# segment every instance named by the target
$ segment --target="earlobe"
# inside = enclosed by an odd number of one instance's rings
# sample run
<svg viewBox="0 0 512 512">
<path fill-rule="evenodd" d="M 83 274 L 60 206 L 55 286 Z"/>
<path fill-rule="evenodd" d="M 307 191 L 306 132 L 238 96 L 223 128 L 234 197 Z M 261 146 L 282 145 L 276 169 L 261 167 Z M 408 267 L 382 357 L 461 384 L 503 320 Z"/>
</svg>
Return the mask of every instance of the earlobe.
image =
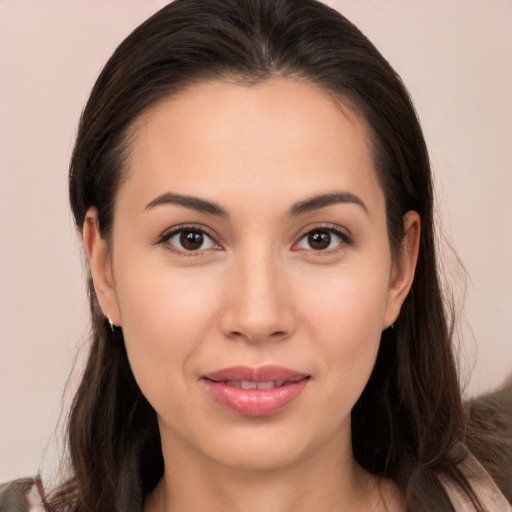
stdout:
<svg viewBox="0 0 512 512">
<path fill-rule="evenodd" d="M 420 234 L 420 217 L 418 213 L 414 211 L 409 211 L 403 216 L 404 230 L 404 238 L 399 252 L 397 255 L 392 267 L 386 312 L 383 324 L 383 329 L 385 329 L 393 324 L 399 315 L 401 307 L 412 285 L 418 257 Z"/>
<path fill-rule="evenodd" d="M 102 238 L 99 229 L 97 217 L 97 212 L 95 208 L 90 208 L 87 212 L 83 226 L 82 235 L 85 250 L 86 250 L 96 295 L 104 315 L 109 318 L 116 325 L 121 325 L 116 293 L 113 279 L 110 252 L 108 245 Z"/>
</svg>

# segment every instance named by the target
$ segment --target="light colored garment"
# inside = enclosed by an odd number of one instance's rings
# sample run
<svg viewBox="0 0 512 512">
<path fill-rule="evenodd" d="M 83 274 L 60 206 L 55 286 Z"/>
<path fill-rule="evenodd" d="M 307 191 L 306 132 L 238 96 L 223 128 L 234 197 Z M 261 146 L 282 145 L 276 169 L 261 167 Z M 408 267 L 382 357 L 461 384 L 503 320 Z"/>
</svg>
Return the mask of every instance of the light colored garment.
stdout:
<svg viewBox="0 0 512 512">
<path fill-rule="evenodd" d="M 512 512 L 512 506 L 500 491 L 495 483 L 487 472 L 473 455 L 468 451 L 466 455 L 458 467 L 467 478 L 474 492 L 480 501 L 483 507 L 490 512 Z M 450 481 L 440 476 L 440 480 L 449 497 L 456 512 L 474 512 L 474 508 L 469 499 L 455 483 Z"/>
</svg>

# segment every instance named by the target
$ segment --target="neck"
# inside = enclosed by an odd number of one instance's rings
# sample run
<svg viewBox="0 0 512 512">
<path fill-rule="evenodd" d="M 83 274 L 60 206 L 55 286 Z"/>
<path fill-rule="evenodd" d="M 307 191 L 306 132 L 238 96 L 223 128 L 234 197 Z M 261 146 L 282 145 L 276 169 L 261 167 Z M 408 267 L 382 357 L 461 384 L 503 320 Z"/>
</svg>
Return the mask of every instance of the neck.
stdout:
<svg viewBox="0 0 512 512">
<path fill-rule="evenodd" d="M 388 511 L 403 510 L 396 487 L 392 483 L 379 480 L 362 469 L 355 461 L 350 450 L 345 454 L 331 450 L 315 450 L 311 456 L 287 466 L 263 470 L 226 467 L 209 460 L 188 457 L 182 458 L 174 452 L 172 458 L 164 456 L 166 467 L 164 476 L 156 488 L 146 501 L 145 512 L 244 512 L 260 512 L 267 509 L 276 512 L 307 512 L 318 511 L 341 512 L 357 510 Z"/>
</svg>

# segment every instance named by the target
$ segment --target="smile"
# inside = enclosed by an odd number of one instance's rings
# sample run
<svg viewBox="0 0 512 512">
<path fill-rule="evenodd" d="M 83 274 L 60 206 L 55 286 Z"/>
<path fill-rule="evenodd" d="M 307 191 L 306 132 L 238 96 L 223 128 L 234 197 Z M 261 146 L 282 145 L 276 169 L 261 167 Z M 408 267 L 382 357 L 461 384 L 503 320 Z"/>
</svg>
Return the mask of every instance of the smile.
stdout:
<svg viewBox="0 0 512 512">
<path fill-rule="evenodd" d="M 246 416 L 266 416 L 278 413 L 297 398 L 302 392 L 310 380 L 311 376 L 281 367 L 269 365 L 258 368 L 238 367 L 227 368 L 204 376 L 201 380 L 209 394 L 217 403 L 238 414 Z"/>
</svg>

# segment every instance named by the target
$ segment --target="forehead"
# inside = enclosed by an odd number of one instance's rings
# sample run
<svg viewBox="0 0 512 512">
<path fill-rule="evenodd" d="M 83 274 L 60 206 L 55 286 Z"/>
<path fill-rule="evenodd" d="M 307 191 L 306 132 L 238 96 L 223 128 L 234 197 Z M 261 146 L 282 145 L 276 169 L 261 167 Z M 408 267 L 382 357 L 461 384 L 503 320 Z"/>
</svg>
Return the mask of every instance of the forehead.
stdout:
<svg viewBox="0 0 512 512">
<path fill-rule="evenodd" d="M 256 189 L 277 195 L 309 195 L 317 190 L 326 191 L 333 188 L 367 189 L 367 193 L 378 193 L 379 187 L 375 175 L 368 133 L 365 122 L 346 105 L 336 101 L 326 92 L 310 84 L 290 79 L 275 79 L 249 86 L 223 82 L 211 82 L 193 86 L 161 102 L 143 114 L 134 125 L 131 134 L 131 148 L 127 164 L 127 184 L 139 195 L 149 199 L 167 187 L 178 193 L 209 195 L 221 192 L 228 184 L 231 190 L 235 185 L 241 193 L 249 193 Z"/>
</svg>

